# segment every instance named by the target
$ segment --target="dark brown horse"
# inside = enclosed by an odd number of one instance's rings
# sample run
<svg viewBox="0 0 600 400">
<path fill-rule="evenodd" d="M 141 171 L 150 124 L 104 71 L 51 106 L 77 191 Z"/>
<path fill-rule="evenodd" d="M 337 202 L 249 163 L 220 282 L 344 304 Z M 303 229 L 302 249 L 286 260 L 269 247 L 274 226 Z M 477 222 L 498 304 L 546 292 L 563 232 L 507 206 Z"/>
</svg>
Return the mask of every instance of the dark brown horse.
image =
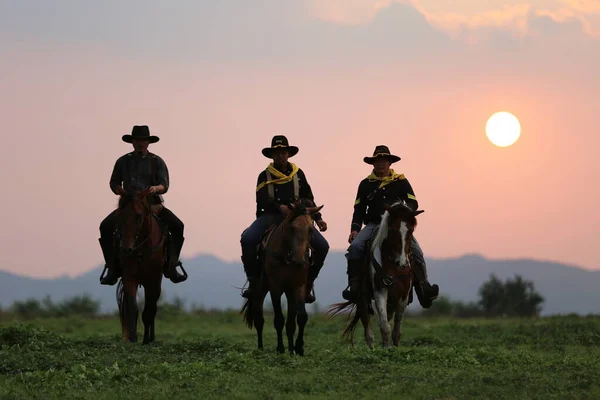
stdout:
<svg viewBox="0 0 600 400">
<path fill-rule="evenodd" d="M 416 216 L 424 211 L 413 211 L 403 202 L 396 202 L 390 206 L 386 206 L 380 225 L 373 234 L 373 238 L 369 243 L 365 261 L 361 270 L 361 286 L 356 303 L 350 301 L 332 305 L 329 310 L 329 315 L 334 316 L 348 308 L 354 311 L 350 316 L 343 333 L 353 343 L 353 332 L 360 320 L 364 329 L 365 340 L 370 348 L 374 348 L 374 338 L 370 323 L 371 316 L 373 312 L 373 300 L 378 315 L 383 348 L 391 347 L 390 338 L 393 342 L 394 346 L 398 346 L 402 332 L 401 328 L 404 313 L 409 301 L 409 295 L 412 288 L 413 278 L 413 272 L 410 263 L 410 248 L 413 232 L 417 224 Z M 390 332 L 390 321 L 394 318 L 394 332 Z"/>
<path fill-rule="evenodd" d="M 277 350 L 280 354 L 285 352 L 282 332 L 285 323 L 288 342 L 288 349 L 291 354 L 304 355 L 304 330 L 309 317 L 305 307 L 305 300 L 307 292 L 307 277 L 309 265 L 309 251 L 314 221 L 312 216 L 324 207 L 307 207 L 301 202 L 296 202 L 291 208 L 291 213 L 278 225 L 271 231 L 263 243 L 261 254 L 262 278 L 257 286 L 254 297 L 247 299 L 242 309 L 247 326 L 251 329 L 255 326 L 257 333 L 259 350 L 263 348 L 263 339 L 262 335 L 264 323 L 263 306 L 266 294 L 270 291 L 274 312 L 274 326 L 277 332 Z M 281 298 L 284 293 L 286 297 L 288 314 L 286 323 L 282 309 Z M 298 325 L 298 335 L 294 344 L 296 325 Z"/>
<path fill-rule="evenodd" d="M 119 262 L 122 272 L 122 277 L 117 288 L 117 299 L 122 329 L 122 336 L 124 341 L 137 342 L 137 332 L 138 310 L 136 299 L 138 287 L 143 285 L 145 302 L 142 316 L 144 327 L 144 335 L 143 344 L 148 344 L 155 340 L 155 318 L 157 311 L 157 305 L 161 292 L 163 269 L 166 260 L 165 241 L 165 235 L 153 213 L 152 207 L 148 200 L 149 191 L 145 190 L 120 197 L 117 216 L 119 256 Z M 156 215 L 159 210 L 154 210 Z"/>
</svg>

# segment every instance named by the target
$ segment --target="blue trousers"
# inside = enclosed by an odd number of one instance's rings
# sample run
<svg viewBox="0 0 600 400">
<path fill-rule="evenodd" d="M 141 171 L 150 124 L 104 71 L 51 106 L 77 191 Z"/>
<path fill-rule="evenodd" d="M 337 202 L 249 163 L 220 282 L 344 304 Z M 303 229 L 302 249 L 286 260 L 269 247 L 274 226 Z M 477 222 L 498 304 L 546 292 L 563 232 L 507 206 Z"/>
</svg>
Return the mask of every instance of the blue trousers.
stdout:
<svg viewBox="0 0 600 400">
<path fill-rule="evenodd" d="M 282 217 L 276 214 L 263 214 L 256 219 L 247 229 L 243 231 L 240 242 L 242 250 L 242 259 L 244 264 L 256 262 L 257 254 L 257 248 L 265 232 L 271 225 L 281 221 Z M 312 267 L 317 268 L 322 267 L 329 250 L 329 244 L 322 234 L 315 228 L 312 233 L 311 246 L 313 250 L 312 256 L 313 262 Z"/>
</svg>

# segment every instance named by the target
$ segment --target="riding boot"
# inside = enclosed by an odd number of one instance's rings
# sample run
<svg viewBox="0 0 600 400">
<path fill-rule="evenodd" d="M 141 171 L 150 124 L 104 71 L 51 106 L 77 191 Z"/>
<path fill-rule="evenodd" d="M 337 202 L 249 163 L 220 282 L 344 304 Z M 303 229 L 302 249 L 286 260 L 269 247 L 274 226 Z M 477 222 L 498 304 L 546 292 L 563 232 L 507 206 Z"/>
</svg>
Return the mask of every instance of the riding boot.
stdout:
<svg viewBox="0 0 600 400">
<path fill-rule="evenodd" d="M 169 246 L 170 252 L 169 259 L 167 263 L 167 267 L 164 271 L 164 276 L 169 279 L 174 283 L 179 283 L 187 280 L 188 276 L 183 267 L 182 262 L 178 259 L 184 242 L 184 237 L 177 237 L 171 235 L 169 242 Z M 177 266 L 181 266 L 184 274 L 179 273 L 177 270 Z"/>
<path fill-rule="evenodd" d="M 312 265 L 309 269 L 307 283 L 307 291 L 305 301 L 306 304 L 310 304 L 315 302 L 316 296 L 314 290 L 314 282 L 318 276 L 318 275 L 323 265 L 322 263 L 319 265 Z"/>
<path fill-rule="evenodd" d="M 348 287 L 343 291 L 342 296 L 345 300 L 352 301 L 356 301 L 357 296 L 359 291 L 360 281 L 359 273 L 362 260 L 355 260 L 349 259 L 347 263 Z"/>
<path fill-rule="evenodd" d="M 100 283 L 103 285 L 107 285 L 111 286 L 117 283 L 120 276 L 119 272 L 116 266 L 113 245 L 111 238 L 104 238 L 100 237 L 99 241 L 103 254 L 105 261 L 105 266 L 103 271 L 100 277 Z"/>
<path fill-rule="evenodd" d="M 420 304 L 424 309 L 430 308 L 434 300 L 438 298 L 439 292 L 439 287 L 437 284 L 431 285 L 427 279 L 427 274 L 426 263 L 422 260 L 415 258 L 412 260 L 413 272 L 415 280 L 413 284 Z"/>
<path fill-rule="evenodd" d="M 250 298 L 253 294 L 256 284 L 259 278 L 258 274 L 259 276 L 257 265 L 258 264 L 256 259 L 252 257 L 248 257 L 242 256 L 241 258 L 246 276 L 248 281 L 248 288 L 242 293 L 242 297 L 246 298 Z"/>
</svg>

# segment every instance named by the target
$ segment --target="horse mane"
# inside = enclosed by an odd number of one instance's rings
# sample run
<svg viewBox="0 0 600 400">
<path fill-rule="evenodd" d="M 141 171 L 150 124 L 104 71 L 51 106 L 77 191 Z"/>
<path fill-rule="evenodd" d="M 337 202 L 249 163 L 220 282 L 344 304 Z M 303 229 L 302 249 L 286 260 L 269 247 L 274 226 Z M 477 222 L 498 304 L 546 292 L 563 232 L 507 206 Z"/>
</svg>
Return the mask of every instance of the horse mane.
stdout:
<svg viewBox="0 0 600 400">
<path fill-rule="evenodd" d="M 379 228 L 375 237 L 373 240 L 371 248 L 375 249 L 376 248 L 381 248 L 382 245 L 385 239 L 387 238 L 388 234 L 389 221 L 390 215 L 388 211 L 386 210 L 383 215 Z"/>
</svg>

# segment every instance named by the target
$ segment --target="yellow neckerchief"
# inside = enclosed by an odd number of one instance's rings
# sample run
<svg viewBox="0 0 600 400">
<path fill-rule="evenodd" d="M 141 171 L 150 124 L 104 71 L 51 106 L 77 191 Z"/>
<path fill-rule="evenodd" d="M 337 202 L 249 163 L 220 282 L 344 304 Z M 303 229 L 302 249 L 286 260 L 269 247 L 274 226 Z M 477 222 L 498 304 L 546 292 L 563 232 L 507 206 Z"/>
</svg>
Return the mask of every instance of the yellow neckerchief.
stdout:
<svg viewBox="0 0 600 400">
<path fill-rule="evenodd" d="M 289 163 L 292 168 L 290 175 L 285 175 L 275 168 L 273 163 L 270 163 L 266 169 L 270 174 L 276 178 L 269 181 L 263 182 L 257 186 L 256 190 L 257 192 L 262 188 L 267 185 L 272 184 L 284 184 L 290 182 L 297 173 L 299 169 L 295 164 Z"/>
<path fill-rule="evenodd" d="M 373 171 L 367 178 L 370 182 L 381 181 L 379 188 L 381 188 L 397 180 L 401 180 L 405 179 L 404 175 L 402 174 L 398 174 L 392 169 L 390 169 L 390 173 L 388 176 L 382 177 L 377 177 Z"/>
</svg>

